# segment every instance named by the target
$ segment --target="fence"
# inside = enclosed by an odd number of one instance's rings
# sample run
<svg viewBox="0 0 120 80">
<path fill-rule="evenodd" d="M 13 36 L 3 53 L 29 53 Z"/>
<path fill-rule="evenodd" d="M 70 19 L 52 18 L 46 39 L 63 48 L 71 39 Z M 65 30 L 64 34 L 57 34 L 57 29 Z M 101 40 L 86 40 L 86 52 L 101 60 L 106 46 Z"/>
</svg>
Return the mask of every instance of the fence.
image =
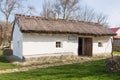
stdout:
<svg viewBox="0 0 120 80">
<path fill-rule="evenodd" d="M 114 39 L 113 42 L 113 51 L 120 51 L 120 39 Z"/>
</svg>

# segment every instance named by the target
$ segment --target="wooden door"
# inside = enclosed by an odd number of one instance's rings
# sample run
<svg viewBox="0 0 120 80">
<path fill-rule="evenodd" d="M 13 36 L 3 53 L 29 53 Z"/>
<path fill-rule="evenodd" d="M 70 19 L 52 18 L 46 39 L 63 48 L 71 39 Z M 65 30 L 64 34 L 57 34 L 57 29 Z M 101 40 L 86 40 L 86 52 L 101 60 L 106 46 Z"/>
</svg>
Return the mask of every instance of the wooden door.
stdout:
<svg viewBox="0 0 120 80">
<path fill-rule="evenodd" d="M 92 56 L 92 38 L 84 38 L 84 55 L 87 56 Z"/>
</svg>

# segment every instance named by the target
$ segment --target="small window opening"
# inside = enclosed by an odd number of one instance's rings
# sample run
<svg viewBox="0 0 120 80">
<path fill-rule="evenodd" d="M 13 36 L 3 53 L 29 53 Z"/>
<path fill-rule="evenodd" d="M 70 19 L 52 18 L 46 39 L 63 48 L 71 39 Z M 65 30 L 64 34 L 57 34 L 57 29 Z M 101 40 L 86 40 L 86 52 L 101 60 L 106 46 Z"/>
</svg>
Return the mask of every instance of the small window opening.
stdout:
<svg viewBox="0 0 120 80">
<path fill-rule="evenodd" d="M 98 47 L 102 47 L 103 46 L 102 42 L 98 42 Z"/>
<path fill-rule="evenodd" d="M 61 42 L 56 42 L 56 48 L 61 48 Z"/>
</svg>

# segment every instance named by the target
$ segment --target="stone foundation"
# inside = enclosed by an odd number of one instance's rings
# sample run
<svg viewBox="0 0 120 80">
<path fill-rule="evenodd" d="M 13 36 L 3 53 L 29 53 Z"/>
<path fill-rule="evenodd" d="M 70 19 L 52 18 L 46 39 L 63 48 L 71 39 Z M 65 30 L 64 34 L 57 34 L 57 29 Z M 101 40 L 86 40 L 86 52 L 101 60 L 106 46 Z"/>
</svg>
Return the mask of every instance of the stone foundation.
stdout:
<svg viewBox="0 0 120 80">
<path fill-rule="evenodd" d="M 34 55 L 24 56 L 22 60 L 18 57 L 13 55 L 9 56 L 5 56 L 8 60 L 12 62 L 16 61 L 23 62 L 36 62 L 37 61 L 42 62 L 46 62 L 51 60 L 54 61 L 59 60 L 70 59 L 72 59 L 70 58 L 75 59 L 79 57 L 89 57 L 93 58 L 91 57 L 96 58 L 102 58 L 111 57 L 111 55 L 110 54 L 106 54 L 102 55 L 104 54 L 100 55 L 86 56 L 82 56 L 74 55 L 71 53 L 67 54 L 69 53 L 65 54 L 58 54 L 44 55 Z"/>
<path fill-rule="evenodd" d="M 111 57 L 111 53 L 106 53 L 102 54 L 93 54 L 92 58 L 93 57 Z"/>
<path fill-rule="evenodd" d="M 67 64 L 71 63 L 69 64 L 81 62 L 90 61 L 94 59 L 98 59 L 97 58 L 87 57 L 81 57 L 70 55 L 72 56 L 66 55 L 63 56 L 63 55 L 59 56 L 53 56 L 39 57 L 35 58 L 37 57 L 25 58 L 25 61 L 23 62 L 16 62 L 18 61 L 13 62 L 14 64 L 22 66 L 27 66 L 38 65 L 51 64 L 57 64 L 58 63 Z"/>
</svg>

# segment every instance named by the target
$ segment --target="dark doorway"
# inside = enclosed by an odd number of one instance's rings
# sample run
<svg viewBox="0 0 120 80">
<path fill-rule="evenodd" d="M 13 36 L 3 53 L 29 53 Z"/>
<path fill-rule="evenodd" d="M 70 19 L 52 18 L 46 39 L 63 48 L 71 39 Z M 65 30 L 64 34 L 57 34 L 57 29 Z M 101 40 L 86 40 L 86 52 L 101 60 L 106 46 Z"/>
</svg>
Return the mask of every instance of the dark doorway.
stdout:
<svg viewBox="0 0 120 80">
<path fill-rule="evenodd" d="M 81 55 L 86 56 L 92 56 L 92 38 L 79 38 L 78 43 L 78 55 L 81 56 Z"/>
<path fill-rule="evenodd" d="M 81 38 L 79 38 L 78 43 L 78 55 L 82 55 L 83 51 L 83 39 Z"/>
</svg>

